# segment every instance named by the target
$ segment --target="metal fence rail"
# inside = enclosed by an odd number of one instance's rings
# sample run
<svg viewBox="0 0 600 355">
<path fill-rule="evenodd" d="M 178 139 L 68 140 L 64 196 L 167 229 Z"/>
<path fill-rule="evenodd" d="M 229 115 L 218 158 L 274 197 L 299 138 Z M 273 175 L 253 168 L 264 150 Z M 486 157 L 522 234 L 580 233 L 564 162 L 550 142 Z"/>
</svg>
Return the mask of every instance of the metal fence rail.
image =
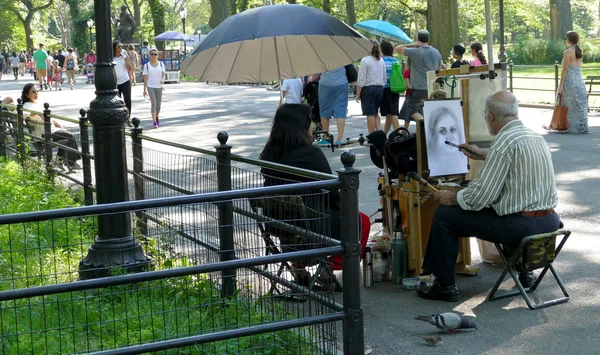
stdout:
<svg viewBox="0 0 600 355">
<path fill-rule="evenodd" d="M 326 238 L 329 215 L 326 190 L 343 186 L 344 180 L 357 174 L 346 162 L 348 176 L 340 172 L 341 179 L 145 200 L 0 216 L 0 260 L 5 267 L 0 272 L 0 328 L 3 354 L 105 353 L 136 354 L 177 348 L 180 353 L 220 354 L 225 353 L 331 354 L 336 351 L 336 321 L 351 321 L 345 333 L 359 343 L 362 354 L 362 322 L 357 322 L 357 310 L 337 303 L 331 287 L 308 289 L 277 273 L 282 262 L 311 259 L 324 264 L 330 255 L 347 252 L 344 268 L 355 263 L 358 272 L 358 256 L 347 253 L 356 248 L 358 230 L 344 230 L 349 237 L 341 243 Z M 156 270 L 124 275 L 119 268 L 113 268 L 111 277 L 77 281 L 77 264 L 93 241 L 98 216 L 129 212 L 132 216 L 147 215 L 170 215 L 142 234 L 138 228 L 134 234 L 140 239 L 146 253 L 154 258 Z M 321 213 L 306 218 L 289 216 L 284 220 L 271 221 L 273 225 L 315 237 L 312 243 L 296 251 L 265 255 L 256 219 L 269 222 L 269 217 L 257 218 L 250 206 L 270 198 L 287 198 L 300 195 L 307 205 L 319 208 Z M 175 235 L 185 234 L 215 249 L 198 248 L 193 252 L 183 253 Z M 356 206 L 344 210 L 350 227 L 358 225 L 356 189 L 341 193 L 350 206 L 354 200 Z M 358 277 L 350 267 L 344 273 L 344 296 L 358 292 Z M 284 302 L 277 292 L 272 292 L 272 285 L 286 292 L 285 297 L 303 297 L 304 303 Z M 230 204 L 243 214 L 234 219 L 223 215 L 222 207 Z M 211 219 L 210 205 L 222 211 L 214 223 L 197 223 L 198 218 Z M 222 249 L 223 237 L 233 237 L 231 250 Z M 245 245 L 252 238 L 259 238 L 254 251 Z M 229 277 L 233 282 L 233 293 L 225 292 Z M 279 241 L 278 247 L 299 247 Z M 310 223 L 310 230 L 302 230 L 306 223 Z M 188 219 L 195 223 L 180 223 Z"/>
</svg>

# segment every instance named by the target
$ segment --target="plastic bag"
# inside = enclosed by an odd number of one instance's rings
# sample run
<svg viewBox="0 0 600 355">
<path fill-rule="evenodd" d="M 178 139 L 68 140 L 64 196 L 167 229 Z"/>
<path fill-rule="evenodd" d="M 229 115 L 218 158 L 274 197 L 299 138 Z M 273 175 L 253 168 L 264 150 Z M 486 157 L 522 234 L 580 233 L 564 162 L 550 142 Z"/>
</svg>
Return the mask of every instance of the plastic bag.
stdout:
<svg viewBox="0 0 600 355">
<path fill-rule="evenodd" d="M 375 252 L 388 252 L 391 248 L 391 240 L 393 239 L 382 230 L 380 230 L 368 239 L 367 246 L 371 247 L 371 250 Z"/>
<path fill-rule="evenodd" d="M 392 69 L 390 75 L 390 89 L 392 93 L 401 93 L 405 92 L 407 88 L 406 83 L 402 75 L 400 65 L 398 62 L 393 62 Z"/>
</svg>

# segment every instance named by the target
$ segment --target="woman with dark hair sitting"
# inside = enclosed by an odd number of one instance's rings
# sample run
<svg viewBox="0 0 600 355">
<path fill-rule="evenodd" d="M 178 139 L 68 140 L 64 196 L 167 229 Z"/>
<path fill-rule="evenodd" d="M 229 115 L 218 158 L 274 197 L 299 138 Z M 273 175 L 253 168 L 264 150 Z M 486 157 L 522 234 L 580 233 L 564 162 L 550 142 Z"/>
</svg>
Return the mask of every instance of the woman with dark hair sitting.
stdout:
<svg viewBox="0 0 600 355">
<path fill-rule="evenodd" d="M 270 135 L 259 159 L 263 160 L 328 174 L 333 174 L 326 158 L 321 149 L 312 145 L 313 138 L 311 120 L 311 107 L 304 104 L 284 104 L 277 111 L 274 118 Z M 340 204 L 339 190 L 332 190 L 326 195 L 321 195 L 327 200 L 328 206 L 323 206 L 324 201 L 315 204 L 314 197 L 317 191 L 306 192 L 305 194 L 312 195 L 307 197 L 306 204 L 321 206 L 330 211 L 331 231 L 329 237 L 341 241 Z M 265 177 L 264 185 L 269 186 L 300 182 L 316 181 L 313 179 L 295 175 L 271 169 L 264 168 L 260 171 Z M 369 217 L 361 213 L 361 260 L 363 256 L 370 229 Z M 294 267 L 295 278 L 301 283 L 307 279 L 308 273 L 303 266 Z M 341 255 L 337 255 L 331 258 L 334 270 L 341 270 Z M 322 228 L 314 232 L 322 233 Z"/>
<path fill-rule="evenodd" d="M 21 96 L 23 105 L 23 109 L 39 112 L 43 112 L 44 108 L 37 103 L 39 92 L 35 84 L 31 83 L 24 85 Z M 53 142 L 60 143 L 74 149 L 79 149 L 72 133 L 66 131 L 56 120 L 51 120 L 51 138 Z M 43 117 L 37 113 L 31 112 L 23 112 L 26 118 L 27 124 L 30 128 L 30 133 L 39 139 L 35 146 L 41 147 L 41 142 L 45 130 Z M 57 154 L 67 165 L 69 171 L 82 168 L 76 161 L 81 158 L 80 154 L 59 148 Z"/>
<path fill-rule="evenodd" d="M 476 58 L 471 61 L 470 65 L 475 67 L 476 66 L 480 66 L 487 65 L 487 60 L 484 53 L 483 52 L 483 48 L 482 44 L 478 42 L 473 42 L 470 47 L 472 56 Z"/>
</svg>

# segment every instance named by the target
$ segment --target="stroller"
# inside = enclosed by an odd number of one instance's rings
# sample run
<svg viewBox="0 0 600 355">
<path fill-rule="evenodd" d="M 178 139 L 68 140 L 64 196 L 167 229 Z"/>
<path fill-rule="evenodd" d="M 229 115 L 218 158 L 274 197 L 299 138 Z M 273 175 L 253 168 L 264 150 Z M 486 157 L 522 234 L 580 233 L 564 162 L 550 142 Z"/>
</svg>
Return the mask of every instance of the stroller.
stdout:
<svg viewBox="0 0 600 355">
<path fill-rule="evenodd" d="M 320 110 L 318 98 L 318 91 L 319 81 L 318 80 L 314 81 L 311 81 L 306 84 L 303 89 L 303 96 L 306 100 L 306 102 L 312 109 L 312 120 L 314 124 L 315 129 L 313 130 L 313 134 L 318 142 L 325 133 L 326 132 L 322 131 L 320 116 Z"/>
<path fill-rule="evenodd" d="M 87 79 L 86 83 L 94 83 L 95 81 L 94 67 L 93 64 L 89 63 L 87 65 Z"/>
</svg>

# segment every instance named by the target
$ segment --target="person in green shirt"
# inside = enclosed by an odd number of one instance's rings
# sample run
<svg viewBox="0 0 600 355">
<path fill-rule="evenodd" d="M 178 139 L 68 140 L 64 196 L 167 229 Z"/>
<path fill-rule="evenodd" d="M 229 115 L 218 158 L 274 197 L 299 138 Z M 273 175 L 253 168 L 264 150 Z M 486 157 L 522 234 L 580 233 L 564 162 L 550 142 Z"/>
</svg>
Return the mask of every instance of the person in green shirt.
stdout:
<svg viewBox="0 0 600 355">
<path fill-rule="evenodd" d="M 47 53 L 44 49 L 44 44 L 40 42 L 39 48 L 33 55 L 34 67 L 36 71 L 37 76 L 40 89 L 40 91 L 43 89 L 42 83 L 47 91 L 48 87 L 46 83 L 47 74 L 47 70 L 50 64 L 49 62 L 49 58 Z"/>
</svg>

